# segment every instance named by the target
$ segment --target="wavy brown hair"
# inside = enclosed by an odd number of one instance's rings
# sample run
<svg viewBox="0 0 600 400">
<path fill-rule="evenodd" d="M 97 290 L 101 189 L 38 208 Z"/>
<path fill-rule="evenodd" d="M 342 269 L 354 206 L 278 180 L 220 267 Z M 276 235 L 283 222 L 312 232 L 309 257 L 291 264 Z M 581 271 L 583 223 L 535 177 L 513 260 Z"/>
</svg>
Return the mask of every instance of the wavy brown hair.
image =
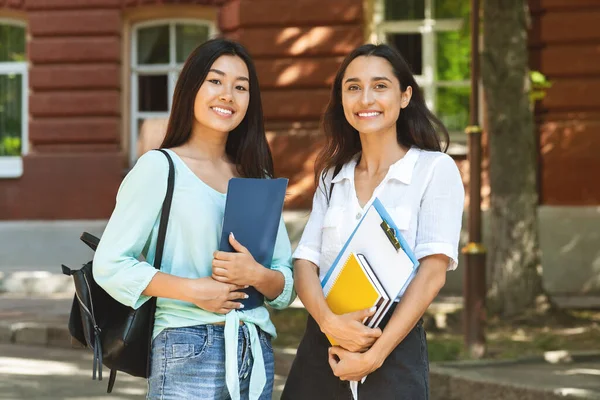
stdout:
<svg viewBox="0 0 600 400">
<path fill-rule="evenodd" d="M 226 152 L 231 162 L 237 165 L 238 171 L 242 177 L 255 178 L 273 177 L 274 171 L 272 157 L 265 134 L 262 105 L 258 79 L 254 64 L 246 49 L 239 43 L 222 38 L 218 38 L 207 41 L 196 48 L 188 57 L 179 76 L 174 92 L 172 109 L 166 133 L 161 148 L 170 148 L 182 145 L 190 139 L 194 120 L 194 103 L 198 90 L 204 82 L 209 71 L 214 62 L 222 55 L 232 55 L 241 58 L 245 63 L 249 72 L 249 89 L 250 97 L 247 112 L 240 124 L 229 132 L 226 143 Z"/>
<path fill-rule="evenodd" d="M 390 46 L 383 44 L 366 44 L 359 47 L 349 54 L 342 63 L 336 75 L 331 92 L 330 100 L 323 117 L 322 126 L 326 140 L 326 144 L 317 157 L 315 164 L 315 184 L 318 185 L 320 178 L 324 183 L 327 172 L 331 169 L 338 171 L 357 154 L 362 150 L 359 134 L 345 118 L 342 102 L 342 81 L 348 66 L 355 58 L 362 56 L 374 56 L 386 59 L 391 65 L 394 73 L 400 84 L 400 89 L 404 92 L 408 86 L 412 86 L 412 97 L 407 107 L 401 110 L 396 125 L 396 133 L 398 144 L 408 148 L 415 146 L 423 150 L 442 151 L 440 136 L 443 136 L 445 144 L 443 151 L 446 151 L 449 141 L 448 131 L 441 121 L 427 108 L 423 95 L 408 64 L 399 52 Z"/>
</svg>

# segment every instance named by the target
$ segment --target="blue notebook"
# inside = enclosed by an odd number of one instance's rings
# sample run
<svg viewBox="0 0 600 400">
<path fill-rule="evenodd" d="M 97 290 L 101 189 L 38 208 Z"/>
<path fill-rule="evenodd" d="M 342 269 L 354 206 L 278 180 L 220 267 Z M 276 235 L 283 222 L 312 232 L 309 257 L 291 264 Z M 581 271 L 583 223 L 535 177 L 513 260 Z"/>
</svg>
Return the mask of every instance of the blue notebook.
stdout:
<svg viewBox="0 0 600 400">
<path fill-rule="evenodd" d="M 233 232 L 237 240 L 248 249 L 256 261 L 268 269 L 271 265 L 276 239 L 281 218 L 288 180 L 283 178 L 269 179 L 232 178 L 229 182 L 226 200 L 223 227 L 219 250 L 230 252 L 234 251 L 229 242 L 229 233 Z M 240 302 L 244 303 L 244 311 L 264 305 L 264 296 L 253 287 L 243 290 L 250 297 Z"/>
</svg>

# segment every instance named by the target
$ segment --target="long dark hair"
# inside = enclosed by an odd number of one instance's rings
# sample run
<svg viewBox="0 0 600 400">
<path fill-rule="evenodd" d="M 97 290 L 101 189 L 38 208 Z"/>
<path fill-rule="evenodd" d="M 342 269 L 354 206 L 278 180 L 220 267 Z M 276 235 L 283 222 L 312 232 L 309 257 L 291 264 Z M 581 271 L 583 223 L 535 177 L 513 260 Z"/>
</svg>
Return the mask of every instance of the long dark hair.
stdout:
<svg viewBox="0 0 600 400">
<path fill-rule="evenodd" d="M 315 164 L 315 184 L 319 184 L 319 178 L 324 181 L 327 172 L 333 167 L 336 172 L 362 150 L 358 131 L 351 126 L 345 117 L 342 102 L 342 81 L 348 65 L 356 58 L 360 56 L 376 56 L 386 59 L 391 65 L 395 75 L 399 81 L 401 91 L 405 91 L 408 86 L 412 86 L 412 97 L 407 107 L 401 110 L 396 124 L 397 140 L 400 145 L 408 148 L 415 146 L 423 150 L 442 151 L 439 134 L 443 135 L 445 144 L 444 151 L 446 151 L 449 141 L 449 136 L 447 130 L 443 124 L 427 107 L 420 88 L 417 83 L 408 64 L 399 52 L 390 46 L 383 44 L 366 44 L 357 48 L 347 56 L 341 65 L 336 75 L 331 92 L 330 100 L 321 123 L 326 139 L 326 144 L 317 157 Z"/>
<path fill-rule="evenodd" d="M 240 57 L 246 64 L 249 74 L 249 90 L 250 96 L 248 108 L 245 116 L 239 125 L 228 134 L 226 145 L 226 152 L 231 162 L 235 163 L 241 176 L 252 178 L 272 177 L 274 173 L 272 155 L 265 135 L 262 106 L 257 73 L 253 62 L 247 51 L 241 44 L 222 38 L 218 38 L 207 41 L 196 48 L 188 57 L 178 78 L 173 97 L 172 109 L 169 119 L 166 134 L 161 147 L 168 148 L 179 146 L 187 142 L 191 136 L 194 117 L 194 104 L 196 95 L 199 89 L 204 82 L 211 66 L 221 55 L 231 55 Z"/>
</svg>

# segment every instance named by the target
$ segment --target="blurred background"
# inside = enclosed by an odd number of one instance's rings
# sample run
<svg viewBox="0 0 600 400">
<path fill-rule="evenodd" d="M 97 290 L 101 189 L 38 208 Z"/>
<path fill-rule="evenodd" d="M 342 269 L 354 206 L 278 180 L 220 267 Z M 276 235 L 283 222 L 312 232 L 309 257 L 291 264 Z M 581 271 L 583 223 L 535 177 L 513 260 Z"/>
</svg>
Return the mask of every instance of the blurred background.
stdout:
<svg viewBox="0 0 600 400">
<path fill-rule="evenodd" d="M 239 41 L 251 52 L 258 70 L 268 137 L 273 153 L 277 175 L 291 179 L 284 215 L 293 245 L 297 243 L 311 208 L 314 159 L 323 143 L 319 125 L 335 73 L 344 56 L 364 42 L 385 42 L 397 48 L 409 62 L 430 107 L 448 127 L 451 141 L 448 151 L 459 167 L 468 193 L 459 270 L 448 275 L 447 284 L 425 319 L 432 334 L 429 351 L 433 360 L 452 361 L 467 358 L 512 358 L 523 355 L 542 355 L 549 351 L 581 351 L 599 348 L 600 285 L 600 129 L 600 0 L 536 0 L 482 1 L 473 37 L 473 1 L 467 0 L 0 0 L 0 327 L 0 343 L 64 344 L 66 333 L 51 330 L 64 325 L 72 293 L 71 282 L 59 272 L 61 262 L 75 267 L 93 256 L 77 238 L 83 230 L 100 235 L 113 208 L 118 185 L 142 153 L 160 145 L 170 111 L 175 81 L 188 54 L 201 42 L 218 35 Z M 302 334 L 305 311 L 299 307 L 274 316 L 283 334 L 278 340 L 281 348 L 293 348 Z M 467 340 L 461 312 L 470 291 L 476 291 L 475 336 Z M 44 331 L 44 339 L 29 339 L 17 326 L 35 326 Z M 469 126 L 483 128 L 479 144 L 469 145 Z M 473 170 L 482 179 L 476 181 L 477 207 L 471 207 Z M 473 253 L 483 254 L 485 261 L 476 265 L 466 259 Z M 2 352 L 14 347 L 0 347 L 0 389 L 3 374 Z M 474 40 L 481 65 L 473 69 Z M 469 213 L 482 215 L 468 223 Z M 475 341 L 482 351 L 471 351 Z M 482 233 L 470 238 L 469 230 Z"/>
</svg>

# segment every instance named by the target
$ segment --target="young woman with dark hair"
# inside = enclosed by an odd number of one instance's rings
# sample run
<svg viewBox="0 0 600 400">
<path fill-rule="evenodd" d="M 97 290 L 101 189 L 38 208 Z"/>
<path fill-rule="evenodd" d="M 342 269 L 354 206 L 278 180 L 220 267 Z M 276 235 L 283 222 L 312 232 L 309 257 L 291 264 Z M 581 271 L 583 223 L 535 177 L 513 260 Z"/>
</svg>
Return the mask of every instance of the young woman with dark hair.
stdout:
<svg viewBox="0 0 600 400">
<path fill-rule="evenodd" d="M 323 400 L 351 398 L 348 381 L 358 381 L 368 375 L 364 384 L 359 385 L 358 396 L 364 399 L 424 400 L 429 398 L 427 345 L 421 317 L 444 284 L 446 272 L 457 267 L 459 237 L 464 201 L 464 189 L 456 163 L 443 152 L 439 133 L 448 143 L 448 135 L 444 126 L 428 109 L 408 64 L 398 52 L 389 46 L 368 44 L 357 48 L 343 62 L 335 78 L 329 103 L 323 119 L 323 127 L 327 142 L 317 159 L 315 170 L 316 191 L 311 214 L 300 242 L 293 256 L 296 291 L 309 313 L 306 330 L 287 380 L 282 399 Z M 376 197 L 382 202 L 420 262 L 418 272 L 402 297 L 398 298 L 377 329 L 368 328 L 361 322 L 374 311 L 364 310 L 336 316 L 327 305 L 320 284 L 357 223 Z M 331 347 L 326 335 L 332 337 L 339 346 Z"/>
<path fill-rule="evenodd" d="M 175 164 L 175 185 L 161 271 L 152 266 L 162 204 L 167 188 L 168 163 L 164 155 L 152 150 L 142 156 L 124 180 L 119 190 L 116 207 L 105 230 L 94 258 L 94 278 L 109 294 L 124 304 L 137 308 L 151 297 L 158 297 L 152 347 L 148 399 L 271 399 L 274 376 L 274 361 L 271 343 L 275 330 L 265 306 L 242 312 L 240 301 L 247 296 L 238 290 L 251 285 L 263 294 L 271 307 L 284 308 L 294 299 L 290 244 L 284 224 L 280 223 L 271 269 L 259 265 L 248 251 L 230 234 L 230 242 L 236 253 L 218 252 L 228 181 L 232 177 L 268 178 L 273 176 L 272 158 L 265 136 L 260 95 L 255 67 L 247 52 L 240 44 L 224 39 L 214 39 L 201 45 L 189 55 L 174 90 L 172 110 L 162 148 L 166 149 Z M 137 261 L 142 254 L 146 261 Z"/>
</svg>

